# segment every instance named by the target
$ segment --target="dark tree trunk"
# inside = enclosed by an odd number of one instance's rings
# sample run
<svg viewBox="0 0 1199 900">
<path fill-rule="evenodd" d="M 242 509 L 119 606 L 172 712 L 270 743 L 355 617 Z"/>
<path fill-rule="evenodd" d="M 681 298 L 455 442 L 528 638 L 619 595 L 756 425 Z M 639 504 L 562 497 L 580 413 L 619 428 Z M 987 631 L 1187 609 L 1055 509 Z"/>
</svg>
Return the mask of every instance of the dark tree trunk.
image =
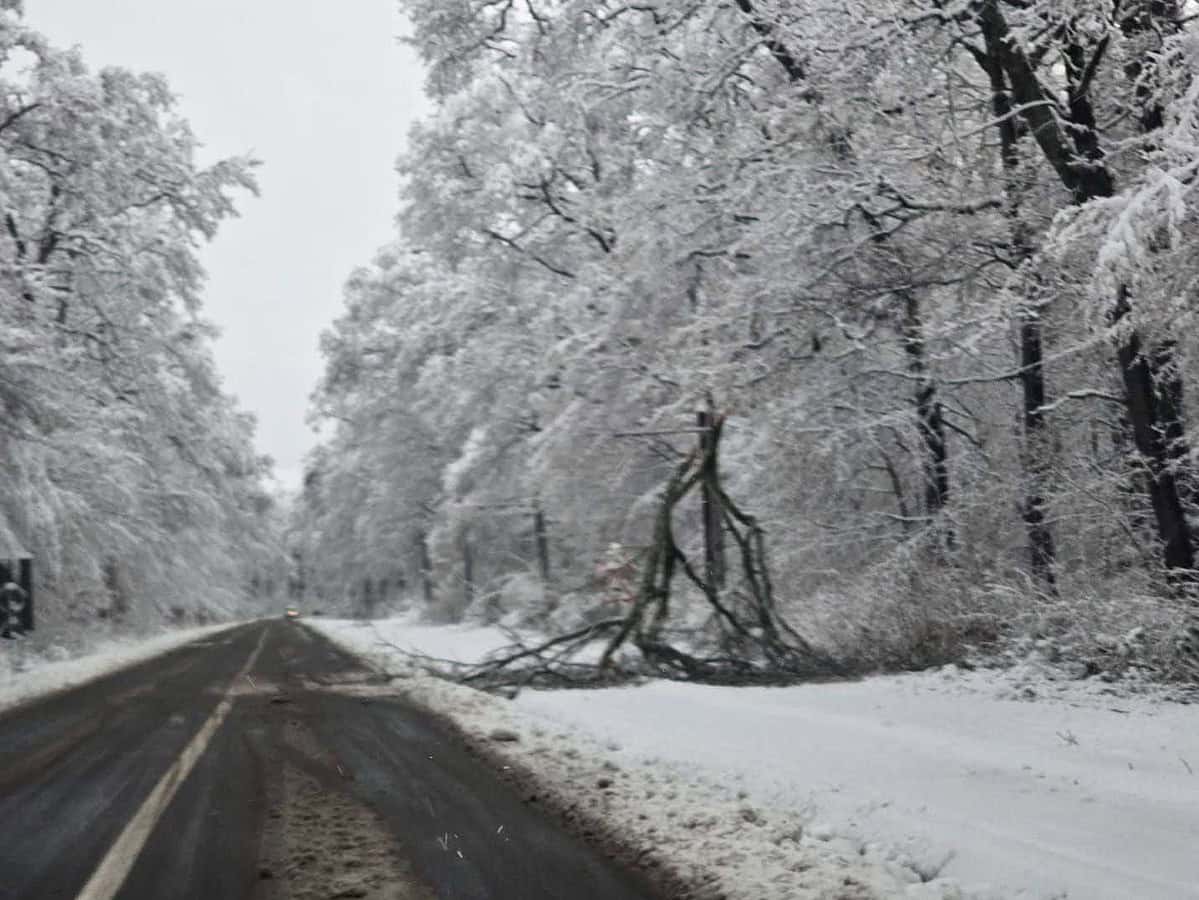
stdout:
<svg viewBox="0 0 1199 900">
<path fill-rule="evenodd" d="M 1020 375 L 1022 394 L 1024 444 L 1022 461 L 1025 480 L 1025 494 L 1022 505 L 1031 568 L 1035 576 L 1056 594 L 1056 548 L 1053 532 L 1047 521 L 1045 496 L 1048 473 L 1048 436 L 1044 409 L 1047 393 L 1044 369 L 1043 330 L 1039 298 L 1026 298 L 1019 311 Z M 1032 263 L 1033 251 L 1021 218 L 1020 204 L 1022 188 L 1016 181 L 1020 164 L 1017 128 L 1004 71 L 1000 63 L 1000 49 L 989 32 L 986 37 L 985 65 L 992 91 L 992 109 L 998 123 L 1001 157 L 1006 179 L 1005 189 L 1014 265 L 1019 269 Z M 1035 281 L 1036 273 L 1029 272 L 1029 277 Z"/>
<path fill-rule="evenodd" d="M 1044 412 L 1046 392 L 1043 364 L 1043 340 L 1039 313 L 1026 309 L 1022 314 L 1020 333 L 1021 357 L 1021 381 L 1023 392 L 1023 412 L 1026 491 L 1022 512 L 1027 534 L 1032 571 L 1050 590 L 1055 590 L 1056 549 L 1053 532 L 1047 521 L 1045 491 L 1048 478 L 1048 437 Z"/>
<path fill-rule="evenodd" d="M 1156 372 L 1151 357 L 1143 352 L 1139 336 L 1135 332 L 1120 343 L 1118 353 L 1125 390 L 1127 415 L 1136 447 L 1147 469 L 1149 493 L 1167 568 L 1190 570 L 1194 563 L 1193 539 L 1185 511 L 1173 456 L 1178 450 L 1167 437 L 1167 431 L 1181 432 L 1180 422 L 1168 423 L 1162 420 L 1163 394 L 1173 397 L 1173 387 L 1181 392 L 1181 385 L 1159 385 Z M 1123 289 L 1115 317 L 1117 321 L 1128 311 L 1127 291 Z"/>
<path fill-rule="evenodd" d="M 26 593 L 25 604 L 21 614 L 21 628 L 26 632 L 33 631 L 35 627 L 34 608 L 34 592 L 32 558 L 23 558 L 18 561 L 19 572 L 18 583 Z"/>
<path fill-rule="evenodd" d="M 474 602 L 474 576 L 473 555 L 469 532 L 464 528 L 461 537 L 463 592 L 463 610 L 467 609 Z"/>
<path fill-rule="evenodd" d="M 1146 349 L 1135 331 L 1121 348 L 1120 363 L 1129 403 L 1129 418 L 1136 447 L 1148 466 L 1148 488 L 1168 569 L 1192 569 L 1194 562 L 1194 540 L 1186 514 L 1187 504 L 1193 500 L 1193 486 L 1183 416 L 1184 386 L 1173 340 L 1158 341 Z M 1123 71 L 1135 88 L 1138 123 L 1143 134 L 1150 137 L 1165 124 L 1165 112 L 1155 94 L 1152 51 L 1160 50 L 1163 38 L 1181 28 L 1181 8 L 1175 0 L 1136 0 L 1128 5 L 1120 26 L 1128 41 L 1147 39 L 1151 46 L 1135 47 Z M 1116 323 L 1131 311 L 1131 293 L 1122 290 L 1112 317 Z"/>
<path fill-rule="evenodd" d="M 711 410 L 697 412 L 697 423 L 700 430 L 700 448 L 703 470 L 703 480 L 701 486 L 701 515 L 703 523 L 705 554 L 705 577 L 713 589 L 719 590 L 724 588 L 726 567 L 721 502 L 717 492 L 719 481 L 718 453 L 715 438 L 716 416 Z"/>
<path fill-rule="evenodd" d="M 422 533 L 417 538 L 418 563 L 420 571 L 424 601 L 427 607 L 432 605 L 434 598 L 432 571 L 432 564 L 428 549 L 427 536 Z"/>
<path fill-rule="evenodd" d="M 539 572 L 543 586 L 548 588 L 551 578 L 550 555 L 546 520 L 544 512 L 539 504 L 535 507 L 534 516 L 534 532 L 539 568 Z"/>
<path fill-rule="evenodd" d="M 1017 41 L 1013 39 L 998 0 L 983 0 L 977 9 L 977 21 L 1004 74 L 1013 99 L 1022 107 L 1021 113 L 1044 156 L 1078 204 L 1115 195 L 1115 183 L 1098 143 L 1094 113 L 1086 93 L 1092 82 L 1084 77 L 1099 50 L 1093 48 L 1091 60 L 1085 60 L 1077 47 L 1066 48 L 1070 88 L 1068 129 L 1059 119 L 1054 98 L 1041 84 L 1036 71 Z M 1165 565 L 1171 570 L 1190 569 L 1194 559 L 1194 539 L 1186 515 L 1174 462 L 1187 456 L 1179 408 L 1182 388 L 1174 365 L 1162 368 L 1163 356 L 1155 346 L 1146 353 L 1139 332 L 1128 328 L 1117 339 L 1117 356 L 1124 386 L 1126 411 L 1136 446 L 1148 469 L 1149 488 Z M 1121 23 L 1126 36 L 1164 33 L 1178 26 L 1178 6 L 1167 0 L 1139 0 Z M 1164 120 L 1143 77 L 1144 60 L 1125 73 L 1139 76 L 1137 94 L 1142 103 L 1140 119 L 1143 130 L 1155 129 Z M 1121 287 L 1110 318 L 1115 326 L 1132 311 L 1128 289 Z M 1174 431 L 1175 440 L 1166 439 L 1165 430 Z"/>
<path fill-rule="evenodd" d="M 1192 506 L 1195 502 L 1194 474 L 1189 463 L 1190 449 L 1185 432 L 1183 415 L 1184 397 L 1184 384 L 1177 358 L 1177 343 L 1172 340 L 1158 343 L 1155 347 L 1149 363 L 1155 377 L 1157 417 L 1165 444 L 1167 457 L 1175 475 L 1181 500 L 1185 506 Z"/>
<path fill-rule="evenodd" d="M 908 369 L 916 384 L 914 402 L 922 449 L 922 466 L 924 477 L 924 510 L 929 522 L 934 523 L 947 507 L 950 493 L 948 453 L 942 409 L 938 399 L 936 385 L 928 373 L 924 335 L 919 303 L 914 294 L 909 292 L 903 295 L 904 305 L 902 331 L 904 348 L 908 358 Z M 945 528 L 945 541 L 947 546 L 952 546 L 953 540 L 952 530 Z"/>
</svg>

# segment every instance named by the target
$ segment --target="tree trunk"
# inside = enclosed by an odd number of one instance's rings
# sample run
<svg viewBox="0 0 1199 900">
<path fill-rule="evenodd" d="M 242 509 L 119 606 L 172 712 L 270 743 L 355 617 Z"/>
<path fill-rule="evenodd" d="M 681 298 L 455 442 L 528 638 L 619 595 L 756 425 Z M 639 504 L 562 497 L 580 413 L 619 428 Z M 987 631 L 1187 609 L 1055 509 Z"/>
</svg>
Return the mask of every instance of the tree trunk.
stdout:
<svg viewBox="0 0 1199 900">
<path fill-rule="evenodd" d="M 1043 409 L 1046 401 L 1046 390 L 1043 365 L 1043 347 L 1040 312 L 1026 309 L 1022 313 L 1020 332 L 1021 362 L 1021 382 L 1023 391 L 1024 465 L 1026 485 L 1022 514 L 1025 524 L 1032 571 L 1052 592 L 1056 593 L 1056 549 L 1053 532 L 1047 521 L 1045 492 L 1048 478 L 1049 441 Z"/>
<path fill-rule="evenodd" d="M 1025 481 L 1025 493 L 1022 508 L 1032 572 L 1051 592 L 1056 593 L 1056 549 L 1053 531 L 1047 522 L 1045 497 L 1049 465 L 1047 425 L 1043 411 L 1047 396 L 1043 348 L 1043 327 L 1038 299 L 1026 298 L 1019 311 L 1020 379 L 1022 394 L 1024 444 L 1022 463 Z M 1021 188 L 1016 179 L 1020 163 L 1016 122 L 1012 115 L 1011 99 L 993 34 L 986 35 L 986 68 L 992 91 L 992 110 L 998 124 L 1013 259 L 1017 269 L 1031 266 L 1033 250 L 1021 217 Z"/>
<path fill-rule="evenodd" d="M 423 596 L 426 607 L 431 607 L 434 599 L 434 594 L 432 574 L 432 563 L 430 558 L 426 533 L 421 533 L 417 539 L 418 562 L 422 584 Z"/>
<path fill-rule="evenodd" d="M 1177 345 L 1174 340 L 1158 343 L 1155 347 L 1149 364 L 1155 376 L 1157 416 L 1166 448 L 1166 452 L 1177 481 L 1180 498 L 1184 506 L 1192 506 L 1195 502 L 1194 473 L 1189 465 L 1190 448 L 1186 437 L 1183 417 L 1184 395 L 1184 384 L 1177 358 Z"/>
<path fill-rule="evenodd" d="M 1193 479 L 1189 470 L 1189 450 L 1183 422 L 1184 385 L 1176 356 L 1176 341 L 1158 341 L 1147 351 L 1134 331 L 1121 348 L 1120 362 L 1129 402 L 1129 418 L 1137 448 L 1148 466 L 1149 492 L 1168 569 L 1191 569 L 1194 562 L 1194 540 L 1186 514 L 1186 504 L 1193 499 Z M 1134 88 L 1139 106 L 1137 120 L 1143 135 L 1151 135 L 1165 124 L 1165 112 L 1155 94 L 1153 52 L 1161 49 L 1162 38 L 1181 29 L 1181 7 L 1175 0 L 1136 0 L 1128 5 L 1120 26 L 1127 40 L 1133 42 L 1146 37 L 1154 46 L 1136 47 L 1123 71 Z M 1116 323 L 1131 311 L 1131 294 L 1126 289 L 1121 291 L 1112 319 Z"/>
<path fill-rule="evenodd" d="M 718 494 L 719 475 L 717 449 L 715 442 L 715 414 L 710 410 L 697 412 L 697 423 L 700 430 L 700 449 L 703 471 L 703 480 L 701 486 L 701 514 L 703 525 L 705 556 L 705 577 L 714 590 L 720 590 L 724 588 L 726 568 L 721 500 Z"/>
<path fill-rule="evenodd" d="M 922 468 L 924 476 L 924 510 L 929 524 L 937 523 L 948 504 L 950 489 L 947 445 L 941 405 L 937 398 L 936 384 L 928 375 L 926 352 L 919 302 L 910 291 L 903 294 L 904 306 L 902 332 L 904 348 L 908 358 L 908 369 L 917 384 L 913 399 L 922 449 Z M 945 527 L 945 545 L 952 548 L 953 540 L 952 529 Z"/>
<path fill-rule="evenodd" d="M 546 520 L 544 512 L 539 503 L 535 506 L 534 517 L 534 532 L 539 568 L 539 572 L 543 586 L 548 590 L 551 577 L 550 556 Z"/>
<path fill-rule="evenodd" d="M 1179 484 L 1173 462 L 1187 456 L 1179 409 L 1182 387 L 1173 365 L 1163 368 L 1163 353 L 1156 347 L 1145 353 L 1139 333 L 1129 328 L 1117 338 L 1117 356 L 1125 389 L 1125 404 L 1136 447 L 1148 467 L 1151 500 L 1167 569 L 1190 569 L 1194 556 L 1194 538 L 1186 518 Z M 1092 106 L 1084 93 L 1089 80 L 1075 80 L 1071 86 L 1069 127 L 1065 127 L 1054 111 L 1058 103 L 1043 86 L 1019 43 L 1013 38 L 998 0 L 984 0 L 977 9 L 977 22 L 1010 87 L 1012 99 L 1021 106 L 1021 114 L 1046 159 L 1078 205 L 1115 195 L 1115 180 L 1094 137 L 1097 133 Z M 1126 35 L 1164 32 L 1178 25 L 1177 5 L 1167 0 L 1141 0 L 1122 23 Z M 1140 117 L 1143 131 L 1160 126 L 1161 112 L 1153 105 L 1152 94 L 1138 89 L 1138 96 L 1145 105 Z M 1128 288 L 1120 289 L 1110 318 L 1114 326 L 1132 311 Z M 1074 79 L 1089 63 L 1074 57 L 1069 62 Z M 1144 62 L 1137 62 L 1135 74 L 1142 74 Z M 1164 429 L 1171 430 L 1176 437 L 1167 440 Z"/>
<path fill-rule="evenodd" d="M 462 569 L 463 589 L 463 609 L 468 609 L 474 600 L 474 578 L 473 555 L 469 532 L 465 527 L 461 534 Z"/>
<path fill-rule="evenodd" d="M 1186 516 L 1172 453 L 1177 453 L 1166 433 L 1172 430 L 1181 433 L 1181 424 L 1162 421 L 1163 395 L 1172 396 L 1171 387 L 1181 391 L 1181 385 L 1159 385 L 1151 357 L 1143 352 L 1139 336 L 1134 332 L 1119 344 L 1118 354 L 1125 389 L 1127 414 L 1136 447 L 1148 471 L 1148 487 L 1167 568 L 1189 570 L 1194 564 L 1193 538 Z M 1127 290 L 1122 290 L 1116 316 L 1117 322 L 1127 311 Z"/>
</svg>

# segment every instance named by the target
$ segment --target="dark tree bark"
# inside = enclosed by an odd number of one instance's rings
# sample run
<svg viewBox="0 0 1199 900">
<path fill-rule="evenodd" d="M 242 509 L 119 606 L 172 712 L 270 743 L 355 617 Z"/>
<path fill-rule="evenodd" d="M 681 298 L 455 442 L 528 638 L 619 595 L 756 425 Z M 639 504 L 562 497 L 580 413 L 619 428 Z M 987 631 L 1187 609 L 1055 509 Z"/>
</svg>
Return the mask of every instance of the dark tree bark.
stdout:
<svg viewBox="0 0 1199 900">
<path fill-rule="evenodd" d="M 424 602 L 430 608 L 434 600 L 434 593 L 432 571 L 432 563 L 430 558 L 426 534 L 422 533 L 417 537 L 418 565 L 420 572 Z"/>
<path fill-rule="evenodd" d="M 534 512 L 534 538 L 536 545 L 540 575 L 543 586 L 548 588 L 551 580 L 551 568 L 546 517 L 541 507 L 538 503 Z"/>
<path fill-rule="evenodd" d="M 1046 494 L 1049 463 L 1047 425 L 1044 410 L 1047 394 L 1044 366 L 1044 340 L 1039 298 L 1026 298 L 1019 311 L 1020 380 L 1022 391 L 1022 417 L 1024 436 L 1023 460 L 1025 491 L 1022 508 L 1032 572 L 1051 592 L 1056 593 L 1056 548 L 1054 535 L 1046 516 Z M 989 77 L 992 94 L 992 110 L 998 124 L 1001 159 L 1005 175 L 1006 214 L 1010 224 L 1013 265 L 1018 269 L 1030 265 L 1033 250 L 1020 212 L 1022 188 L 1017 180 L 1020 164 L 1019 135 L 1004 71 L 999 61 L 1000 50 L 989 33 L 986 37 L 986 53 L 978 59 Z M 1036 273 L 1029 272 L 1029 277 L 1035 281 Z"/>
<path fill-rule="evenodd" d="M 718 454 L 715 442 L 716 416 L 709 406 L 708 411 L 700 411 L 697 415 L 697 425 L 702 430 L 700 436 L 700 450 L 704 467 L 701 496 L 701 517 L 703 522 L 705 553 L 705 578 L 717 590 L 724 589 L 726 568 L 721 501 L 716 488 L 719 483 L 719 469 Z"/>
<path fill-rule="evenodd" d="M 1194 564 L 1193 538 L 1186 516 L 1176 472 L 1171 456 L 1179 451 L 1168 446 L 1167 433 L 1175 428 L 1181 433 L 1181 425 L 1177 420 L 1172 424 L 1163 422 L 1160 415 L 1162 410 L 1161 391 L 1153 364 L 1154 354 L 1144 353 L 1138 334 L 1134 333 L 1119 344 L 1118 353 L 1125 390 L 1128 417 L 1135 444 L 1148 469 L 1147 483 L 1167 568 L 1175 570 L 1191 570 Z M 1122 291 L 1115 318 L 1122 318 L 1127 312 L 1126 291 Z"/>
<path fill-rule="evenodd" d="M 913 398 L 922 448 L 922 468 L 924 476 L 924 512 L 930 524 L 935 523 L 948 505 L 950 493 L 948 453 L 942 407 L 937 397 L 936 384 L 929 375 L 920 306 L 914 295 L 908 292 L 903 295 L 904 305 L 902 327 L 904 349 L 908 359 L 908 369 L 916 384 L 916 390 Z M 945 527 L 945 541 L 947 546 L 953 546 L 952 530 Z"/>
<path fill-rule="evenodd" d="M 465 527 L 462 532 L 460 545 L 462 556 L 463 602 L 463 610 L 467 609 L 474 602 L 475 590 L 473 555 L 469 532 Z"/>
<path fill-rule="evenodd" d="M 1027 536 L 1032 572 L 1052 591 L 1056 592 L 1056 546 L 1052 529 L 1047 521 L 1045 496 L 1049 466 L 1049 443 L 1044 411 L 1046 392 L 1043 364 L 1043 339 L 1039 312 L 1024 311 L 1020 328 L 1021 378 L 1023 396 L 1024 458 L 1026 489 L 1022 510 Z"/>
<path fill-rule="evenodd" d="M 1157 415 L 1170 464 L 1176 476 L 1180 497 L 1186 507 L 1195 506 L 1195 475 L 1189 462 L 1190 448 L 1185 431 L 1183 415 L 1184 401 L 1184 384 L 1177 357 L 1177 343 L 1172 340 L 1159 342 L 1154 349 L 1150 365 L 1155 374 Z"/>
<path fill-rule="evenodd" d="M 1076 47 L 1067 48 L 1067 74 L 1070 80 L 1069 109 L 1061 110 L 1050 92 L 1043 87 L 1029 59 L 1011 35 L 998 0 L 980 0 L 975 16 L 988 46 L 993 47 L 1012 94 L 1042 153 L 1078 205 L 1115 194 L 1115 180 L 1103 159 L 1092 110 L 1087 95 L 1098 60 L 1107 47 L 1102 42 L 1095 47 L 1089 60 Z M 1163 547 L 1163 561 L 1170 570 L 1190 569 L 1194 559 L 1194 535 L 1186 518 L 1175 463 L 1186 456 L 1181 420 L 1162 398 L 1181 398 L 1181 380 L 1175 383 L 1177 366 L 1162 367 L 1163 357 L 1154 347 L 1146 351 L 1136 329 L 1121 329 L 1117 338 L 1117 356 L 1125 389 L 1125 406 L 1137 449 L 1147 467 L 1158 535 Z M 1154 14 L 1168 15 L 1174 3 L 1144 0 L 1134 6 L 1133 24 L 1147 18 L 1156 29 L 1163 24 Z M 1132 311 L 1130 293 L 1121 288 L 1110 317 L 1115 327 Z M 1141 121 L 1154 122 L 1161 117 L 1145 112 Z M 1171 442 L 1165 432 L 1172 431 L 1178 436 Z"/>
<path fill-rule="evenodd" d="M 1183 415 L 1184 384 L 1177 356 L 1177 343 L 1173 340 L 1158 341 L 1151 350 L 1148 365 L 1154 376 L 1156 420 L 1165 444 L 1166 455 L 1175 475 L 1181 500 L 1185 506 L 1195 504 L 1195 478 L 1187 463 L 1190 450 L 1185 431 Z M 1147 39 L 1157 46 L 1151 49 L 1158 50 L 1163 39 L 1181 29 L 1182 14 L 1180 4 L 1174 0 L 1135 0 L 1126 7 L 1126 14 L 1120 23 L 1123 34 L 1131 41 L 1142 42 Z M 1152 58 L 1145 47 L 1139 47 L 1140 52 L 1133 52 L 1123 69 L 1127 78 L 1133 85 L 1137 106 L 1137 119 L 1142 133 L 1149 138 L 1165 125 L 1165 110 L 1155 94 L 1155 72 L 1149 64 Z"/>
</svg>

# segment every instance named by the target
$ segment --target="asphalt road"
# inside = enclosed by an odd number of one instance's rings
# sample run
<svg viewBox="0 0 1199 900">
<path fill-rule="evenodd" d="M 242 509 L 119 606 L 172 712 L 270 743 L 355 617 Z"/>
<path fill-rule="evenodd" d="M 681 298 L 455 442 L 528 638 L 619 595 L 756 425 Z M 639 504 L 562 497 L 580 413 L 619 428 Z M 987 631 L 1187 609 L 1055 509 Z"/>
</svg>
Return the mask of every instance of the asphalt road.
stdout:
<svg viewBox="0 0 1199 900">
<path fill-rule="evenodd" d="M 371 675 L 333 645 L 293 622 L 280 621 L 248 625 L 190 645 L 141 665 L 0 716 L 0 900 L 243 900 L 434 900 L 650 900 L 651 892 L 600 854 L 570 836 L 498 780 L 433 720 L 395 699 L 338 694 L 336 686 L 364 681 Z"/>
</svg>

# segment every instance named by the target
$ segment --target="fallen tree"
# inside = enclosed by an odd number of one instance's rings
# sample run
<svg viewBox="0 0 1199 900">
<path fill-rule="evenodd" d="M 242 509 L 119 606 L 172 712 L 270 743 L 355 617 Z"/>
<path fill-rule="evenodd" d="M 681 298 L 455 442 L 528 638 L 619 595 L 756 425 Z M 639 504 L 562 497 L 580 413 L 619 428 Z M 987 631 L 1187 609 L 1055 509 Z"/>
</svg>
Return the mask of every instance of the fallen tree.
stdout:
<svg viewBox="0 0 1199 900">
<path fill-rule="evenodd" d="M 730 498 L 720 481 L 718 455 L 725 418 L 712 416 L 703 442 L 676 467 L 664 488 L 655 519 L 652 541 L 645 551 L 639 588 L 627 612 L 533 644 L 512 633 L 512 643 L 474 665 L 427 658 L 416 658 L 428 671 L 488 690 L 538 686 L 569 687 L 619 683 L 646 676 L 724 684 L 783 683 L 844 674 L 834 659 L 817 649 L 783 618 L 778 609 L 767 562 L 765 533 L 757 521 Z M 725 535 L 731 536 L 739 564 L 732 587 L 722 586 L 711 564 L 702 575 L 677 542 L 674 523 L 677 506 L 695 491 L 703 491 Z M 680 574 L 699 592 L 708 614 L 704 625 L 687 629 L 672 623 L 676 583 Z"/>
</svg>

